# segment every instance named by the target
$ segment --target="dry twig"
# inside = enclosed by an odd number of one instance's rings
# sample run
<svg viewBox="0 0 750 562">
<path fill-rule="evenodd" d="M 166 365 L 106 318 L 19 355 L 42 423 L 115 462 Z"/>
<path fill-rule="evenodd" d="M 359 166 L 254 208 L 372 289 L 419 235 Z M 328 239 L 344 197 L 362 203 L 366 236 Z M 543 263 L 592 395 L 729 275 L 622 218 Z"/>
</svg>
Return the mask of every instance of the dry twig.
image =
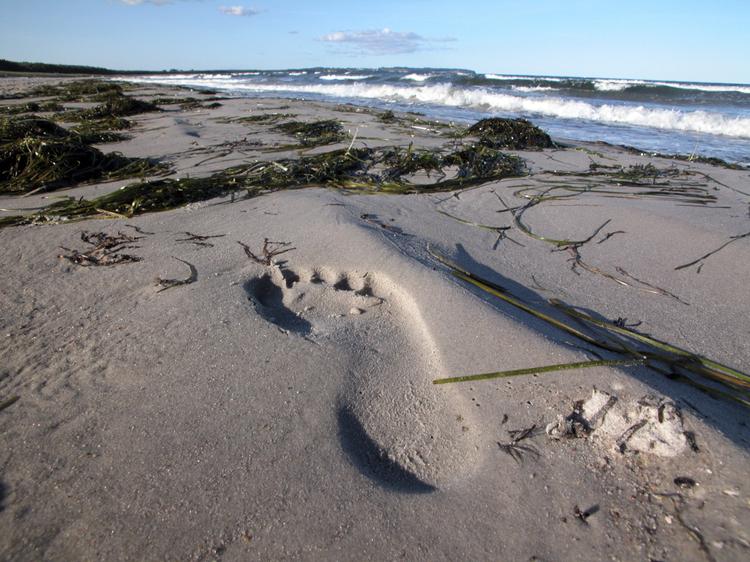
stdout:
<svg viewBox="0 0 750 562">
<path fill-rule="evenodd" d="M 63 254 L 58 256 L 81 266 L 105 266 L 142 261 L 142 258 L 134 255 L 117 253 L 124 250 L 139 248 L 129 244 L 138 240 L 143 237 L 135 237 L 119 232 L 115 236 L 102 232 L 96 232 L 82 231 L 81 240 L 93 247 L 84 252 L 60 246 L 64 250 L 71 253 L 67 255 Z"/>
<path fill-rule="evenodd" d="M 289 247 L 292 244 L 288 242 L 275 242 L 265 238 L 260 257 L 252 251 L 249 246 L 240 241 L 236 242 L 242 246 L 247 256 L 252 260 L 259 264 L 266 266 L 270 266 L 273 262 L 274 257 L 289 251 L 295 250 L 297 248 Z"/>
<path fill-rule="evenodd" d="M 503 452 L 507 454 L 517 462 L 522 463 L 524 455 L 529 455 L 535 458 L 539 457 L 539 453 L 537 449 L 531 445 L 521 445 L 520 442 L 536 435 L 539 433 L 535 423 L 530 427 L 518 430 L 508 430 L 508 434 L 512 440 L 508 443 L 504 443 L 498 442 L 498 445 Z"/>
</svg>

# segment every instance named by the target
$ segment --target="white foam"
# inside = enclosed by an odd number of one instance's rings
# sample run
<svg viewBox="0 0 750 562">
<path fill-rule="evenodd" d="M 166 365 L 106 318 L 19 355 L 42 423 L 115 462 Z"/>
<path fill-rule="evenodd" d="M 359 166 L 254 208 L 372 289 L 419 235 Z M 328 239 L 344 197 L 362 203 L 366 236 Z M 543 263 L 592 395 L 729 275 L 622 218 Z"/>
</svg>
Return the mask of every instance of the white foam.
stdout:
<svg viewBox="0 0 750 562">
<path fill-rule="evenodd" d="M 750 94 L 750 86 L 714 84 L 702 84 L 682 82 L 649 81 L 639 80 L 616 79 L 599 79 L 594 81 L 594 88 L 600 91 L 623 91 L 630 87 L 639 86 L 655 87 L 660 86 L 678 89 L 712 92 L 736 92 L 746 94 Z"/>
<path fill-rule="evenodd" d="M 594 80 L 594 88 L 600 91 L 623 91 L 628 88 L 635 85 L 642 85 L 646 83 L 642 81 L 619 79 L 601 79 L 599 80 Z"/>
<path fill-rule="evenodd" d="M 350 81 L 363 80 L 373 77 L 370 75 L 340 75 L 332 74 L 334 75 L 329 75 L 319 76 L 320 80 L 335 81 Z"/>
<path fill-rule="evenodd" d="M 512 86 L 513 90 L 524 92 L 529 92 L 550 91 L 557 89 L 552 87 L 546 86 Z"/>
<path fill-rule="evenodd" d="M 532 81 L 555 82 L 563 82 L 568 80 L 563 78 L 533 76 L 511 75 L 485 74 L 485 79 L 496 80 L 516 81 L 519 80 Z"/>
<path fill-rule="evenodd" d="M 306 75 L 307 73 L 306 71 L 292 72 L 290 71 L 289 73 L 288 71 L 288 75 L 293 76 L 297 76 Z"/>
<path fill-rule="evenodd" d="M 318 84 L 302 85 L 260 84 L 235 80 L 208 79 L 204 77 L 184 78 L 177 76 L 130 78 L 136 81 L 231 89 L 236 91 L 308 93 L 350 98 L 378 99 L 392 101 L 418 102 L 445 106 L 474 108 L 485 111 L 514 113 L 524 115 L 534 114 L 569 119 L 578 119 L 599 122 L 721 135 L 744 138 L 750 138 L 750 118 L 730 117 L 716 112 L 700 111 L 686 111 L 630 105 L 594 104 L 583 101 L 550 97 L 526 97 L 479 88 L 466 89 L 446 84 L 403 86 L 380 84 Z"/>
<path fill-rule="evenodd" d="M 414 81 L 419 82 L 423 82 L 429 79 L 434 77 L 436 75 L 430 74 L 421 74 L 414 73 L 403 76 L 401 79 Z"/>
<path fill-rule="evenodd" d="M 651 85 L 664 86 L 681 89 L 696 90 L 710 92 L 736 92 L 746 94 L 750 94 L 750 86 L 729 85 L 715 84 L 703 84 L 683 83 L 661 82 L 649 82 L 646 84 Z"/>
</svg>

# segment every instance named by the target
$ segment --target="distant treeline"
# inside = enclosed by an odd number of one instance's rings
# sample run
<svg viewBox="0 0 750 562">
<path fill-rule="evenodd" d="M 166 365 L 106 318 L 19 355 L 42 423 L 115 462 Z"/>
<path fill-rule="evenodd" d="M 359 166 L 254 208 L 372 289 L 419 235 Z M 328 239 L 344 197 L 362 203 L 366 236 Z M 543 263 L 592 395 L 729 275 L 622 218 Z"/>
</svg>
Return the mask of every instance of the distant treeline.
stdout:
<svg viewBox="0 0 750 562">
<path fill-rule="evenodd" d="M 0 72 L 37 73 L 67 74 L 110 75 L 155 74 L 173 74 L 183 72 L 203 72 L 210 73 L 235 72 L 231 70 L 197 70 L 193 69 L 187 70 L 173 69 L 157 71 L 133 70 L 114 70 L 105 68 L 80 65 L 65 65 L 30 62 L 16 62 L 3 59 L 0 59 Z"/>
<path fill-rule="evenodd" d="M 36 73 L 78 74 L 90 74 L 105 75 L 118 74 L 117 71 L 104 68 L 78 65 L 64 65 L 40 63 L 22 62 L 16 62 L 0 59 L 0 71 L 13 72 Z"/>
</svg>

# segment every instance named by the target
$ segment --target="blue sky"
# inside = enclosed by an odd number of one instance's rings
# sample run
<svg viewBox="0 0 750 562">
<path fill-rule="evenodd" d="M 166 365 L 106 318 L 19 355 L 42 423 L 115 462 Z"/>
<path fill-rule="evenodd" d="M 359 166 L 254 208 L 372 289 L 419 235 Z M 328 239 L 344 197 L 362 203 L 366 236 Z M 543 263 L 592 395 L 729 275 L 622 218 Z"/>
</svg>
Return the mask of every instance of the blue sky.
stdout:
<svg viewBox="0 0 750 562">
<path fill-rule="evenodd" d="M 92 65 L 121 69 L 261 69 L 321 66 L 362 67 L 399 66 L 463 67 L 482 72 L 733 82 L 750 83 L 750 0 L 327 0 L 51 0 L 0 0 L 0 59 Z"/>
</svg>

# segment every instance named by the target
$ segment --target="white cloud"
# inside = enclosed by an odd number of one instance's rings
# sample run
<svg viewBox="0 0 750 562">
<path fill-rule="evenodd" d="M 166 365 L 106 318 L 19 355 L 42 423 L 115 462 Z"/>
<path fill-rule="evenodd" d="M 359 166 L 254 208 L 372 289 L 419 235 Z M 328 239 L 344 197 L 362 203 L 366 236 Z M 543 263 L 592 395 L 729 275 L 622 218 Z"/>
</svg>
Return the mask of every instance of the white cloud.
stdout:
<svg viewBox="0 0 750 562">
<path fill-rule="evenodd" d="M 455 39 L 450 38 L 430 39 L 413 32 L 398 32 L 385 27 L 383 30 L 339 31 L 328 34 L 320 38 L 324 42 L 332 43 L 356 52 L 378 55 L 399 54 L 412 53 L 426 48 L 428 43 L 454 41 Z"/>
<path fill-rule="evenodd" d="M 222 6 L 218 9 L 223 13 L 228 15 L 237 16 L 253 16 L 258 14 L 259 10 L 251 8 L 240 6 Z"/>
</svg>

